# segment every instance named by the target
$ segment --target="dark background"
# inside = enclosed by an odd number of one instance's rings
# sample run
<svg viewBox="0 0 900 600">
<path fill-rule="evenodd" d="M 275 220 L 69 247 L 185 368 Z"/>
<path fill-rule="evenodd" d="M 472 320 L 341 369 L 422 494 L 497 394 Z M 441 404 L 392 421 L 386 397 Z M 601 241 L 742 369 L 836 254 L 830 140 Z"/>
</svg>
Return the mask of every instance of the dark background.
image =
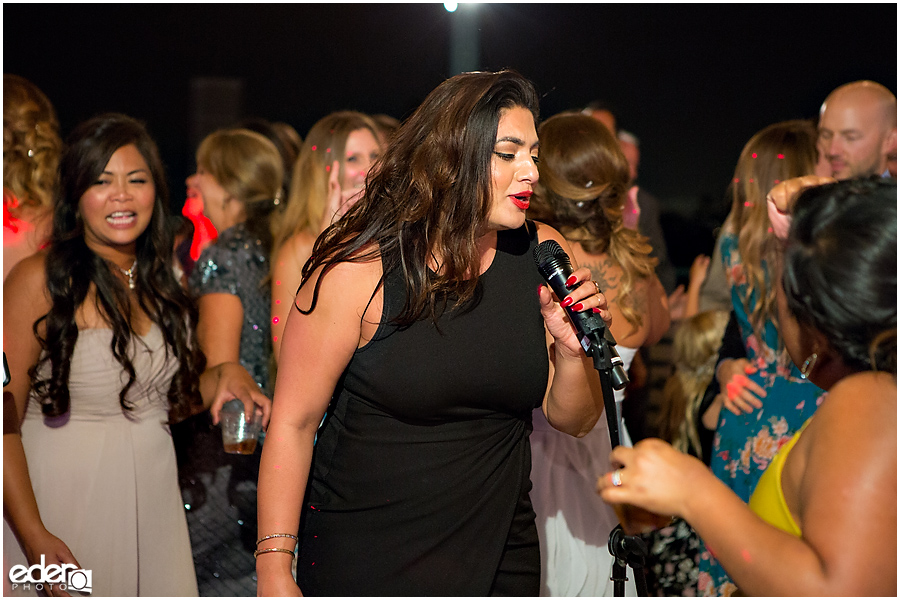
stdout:
<svg viewBox="0 0 900 600">
<path fill-rule="evenodd" d="M 144 120 L 160 146 L 168 170 L 173 209 L 180 210 L 197 143 L 212 128 L 230 124 L 235 117 L 254 116 L 291 123 L 303 137 L 318 118 L 341 108 L 406 117 L 433 87 L 452 74 L 450 50 L 453 19 L 477 19 L 480 69 L 514 68 L 533 81 L 542 96 L 543 118 L 602 98 L 616 109 L 619 125 L 640 137 L 642 152 L 640 183 L 660 199 L 669 250 L 683 278 L 694 254 L 712 252 L 713 230 L 728 212 L 724 194 L 742 145 L 761 127 L 785 119 L 814 117 L 828 92 L 842 83 L 860 79 L 875 79 L 897 93 L 897 4 L 770 4 L 748 5 L 676 4 L 465 4 L 454 14 L 437 4 L 3 4 L 3 72 L 19 74 L 35 82 L 56 106 L 64 136 L 79 122 L 102 111 L 121 111 Z"/>
</svg>

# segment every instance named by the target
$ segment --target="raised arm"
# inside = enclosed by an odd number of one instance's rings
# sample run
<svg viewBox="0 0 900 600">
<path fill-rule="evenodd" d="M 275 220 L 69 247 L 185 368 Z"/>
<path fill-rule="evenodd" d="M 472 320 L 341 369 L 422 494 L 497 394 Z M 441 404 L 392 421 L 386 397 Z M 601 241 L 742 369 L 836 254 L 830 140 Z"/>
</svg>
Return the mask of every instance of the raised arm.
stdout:
<svg viewBox="0 0 900 600">
<path fill-rule="evenodd" d="M 585 435 L 593 428 L 603 411 L 603 399 L 599 376 L 593 365 L 592 359 L 586 355 L 577 338 L 574 329 L 559 302 L 566 301 L 561 297 L 557 302 L 548 286 L 543 284 L 538 291 L 542 314 L 547 331 L 548 351 L 550 355 L 550 373 L 548 391 L 543 402 L 542 409 L 548 421 L 554 428 L 577 437 Z M 606 299 L 591 282 L 589 268 L 580 268 L 573 262 L 574 271 L 572 277 L 577 287 L 569 296 L 571 306 L 576 307 L 581 303 L 583 311 L 597 309 L 601 317 L 609 326 L 611 318 Z M 553 229 L 538 222 L 538 237 L 540 241 L 555 240 L 572 259 L 571 249 L 565 239 Z"/>
<path fill-rule="evenodd" d="M 380 264 L 369 263 L 361 264 L 342 263 L 323 276 L 316 308 L 306 316 L 294 308 L 287 319 L 275 392 L 274 408 L 261 459 L 258 490 L 258 516 L 259 538 L 277 533 L 297 535 L 302 503 L 309 475 L 316 431 L 325 413 L 341 374 L 362 342 L 362 314 L 380 276 Z M 275 551 L 258 555 L 257 561 L 258 596 L 295 595 L 300 593 L 291 576 L 291 558 L 288 553 Z M 258 549 L 279 548 L 293 551 L 294 543 L 290 538 L 276 537 L 260 543 Z M 298 293 L 297 304 L 307 310 L 311 304 L 314 279 Z M 377 321 L 370 313 L 366 321 Z"/>
</svg>

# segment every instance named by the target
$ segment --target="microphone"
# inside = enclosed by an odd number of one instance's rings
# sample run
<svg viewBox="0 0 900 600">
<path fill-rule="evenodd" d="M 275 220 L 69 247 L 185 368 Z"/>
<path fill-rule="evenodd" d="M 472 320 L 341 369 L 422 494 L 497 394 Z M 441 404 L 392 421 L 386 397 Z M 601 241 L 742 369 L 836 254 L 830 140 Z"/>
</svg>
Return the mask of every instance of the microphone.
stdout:
<svg viewBox="0 0 900 600">
<path fill-rule="evenodd" d="M 599 345 L 605 342 L 613 388 L 617 390 L 623 389 L 629 383 L 622 360 L 615 349 L 616 342 L 598 313 L 591 311 L 574 311 L 570 306 L 564 308 L 576 330 L 577 336 L 586 354 L 590 355 L 590 349 L 593 344 Z M 566 287 L 566 282 L 573 272 L 569 257 L 555 240 L 546 240 L 535 247 L 533 255 L 537 268 L 558 298 L 563 299 L 575 288 Z"/>
</svg>

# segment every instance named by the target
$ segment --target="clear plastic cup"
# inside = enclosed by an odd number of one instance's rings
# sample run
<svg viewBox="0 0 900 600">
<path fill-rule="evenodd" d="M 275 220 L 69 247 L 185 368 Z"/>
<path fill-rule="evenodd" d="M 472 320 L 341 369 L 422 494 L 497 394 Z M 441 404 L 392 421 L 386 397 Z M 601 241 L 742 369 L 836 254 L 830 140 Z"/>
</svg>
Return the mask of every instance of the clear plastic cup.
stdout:
<svg viewBox="0 0 900 600">
<path fill-rule="evenodd" d="M 243 404 L 237 400 L 232 400 L 224 405 L 219 415 L 224 451 L 227 453 L 249 455 L 255 451 L 262 424 L 262 413 L 257 410 L 250 421 L 246 420 Z"/>
</svg>

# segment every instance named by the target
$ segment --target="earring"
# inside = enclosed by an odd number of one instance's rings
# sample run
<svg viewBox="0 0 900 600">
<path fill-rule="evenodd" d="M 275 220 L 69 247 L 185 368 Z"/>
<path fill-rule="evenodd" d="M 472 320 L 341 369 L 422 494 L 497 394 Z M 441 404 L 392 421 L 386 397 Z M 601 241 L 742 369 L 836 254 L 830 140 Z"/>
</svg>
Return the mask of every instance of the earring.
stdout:
<svg viewBox="0 0 900 600">
<path fill-rule="evenodd" d="M 806 380 L 813 369 L 816 363 L 818 357 L 816 352 L 813 352 L 805 361 L 800 368 L 801 374 L 802 379 Z"/>
</svg>

